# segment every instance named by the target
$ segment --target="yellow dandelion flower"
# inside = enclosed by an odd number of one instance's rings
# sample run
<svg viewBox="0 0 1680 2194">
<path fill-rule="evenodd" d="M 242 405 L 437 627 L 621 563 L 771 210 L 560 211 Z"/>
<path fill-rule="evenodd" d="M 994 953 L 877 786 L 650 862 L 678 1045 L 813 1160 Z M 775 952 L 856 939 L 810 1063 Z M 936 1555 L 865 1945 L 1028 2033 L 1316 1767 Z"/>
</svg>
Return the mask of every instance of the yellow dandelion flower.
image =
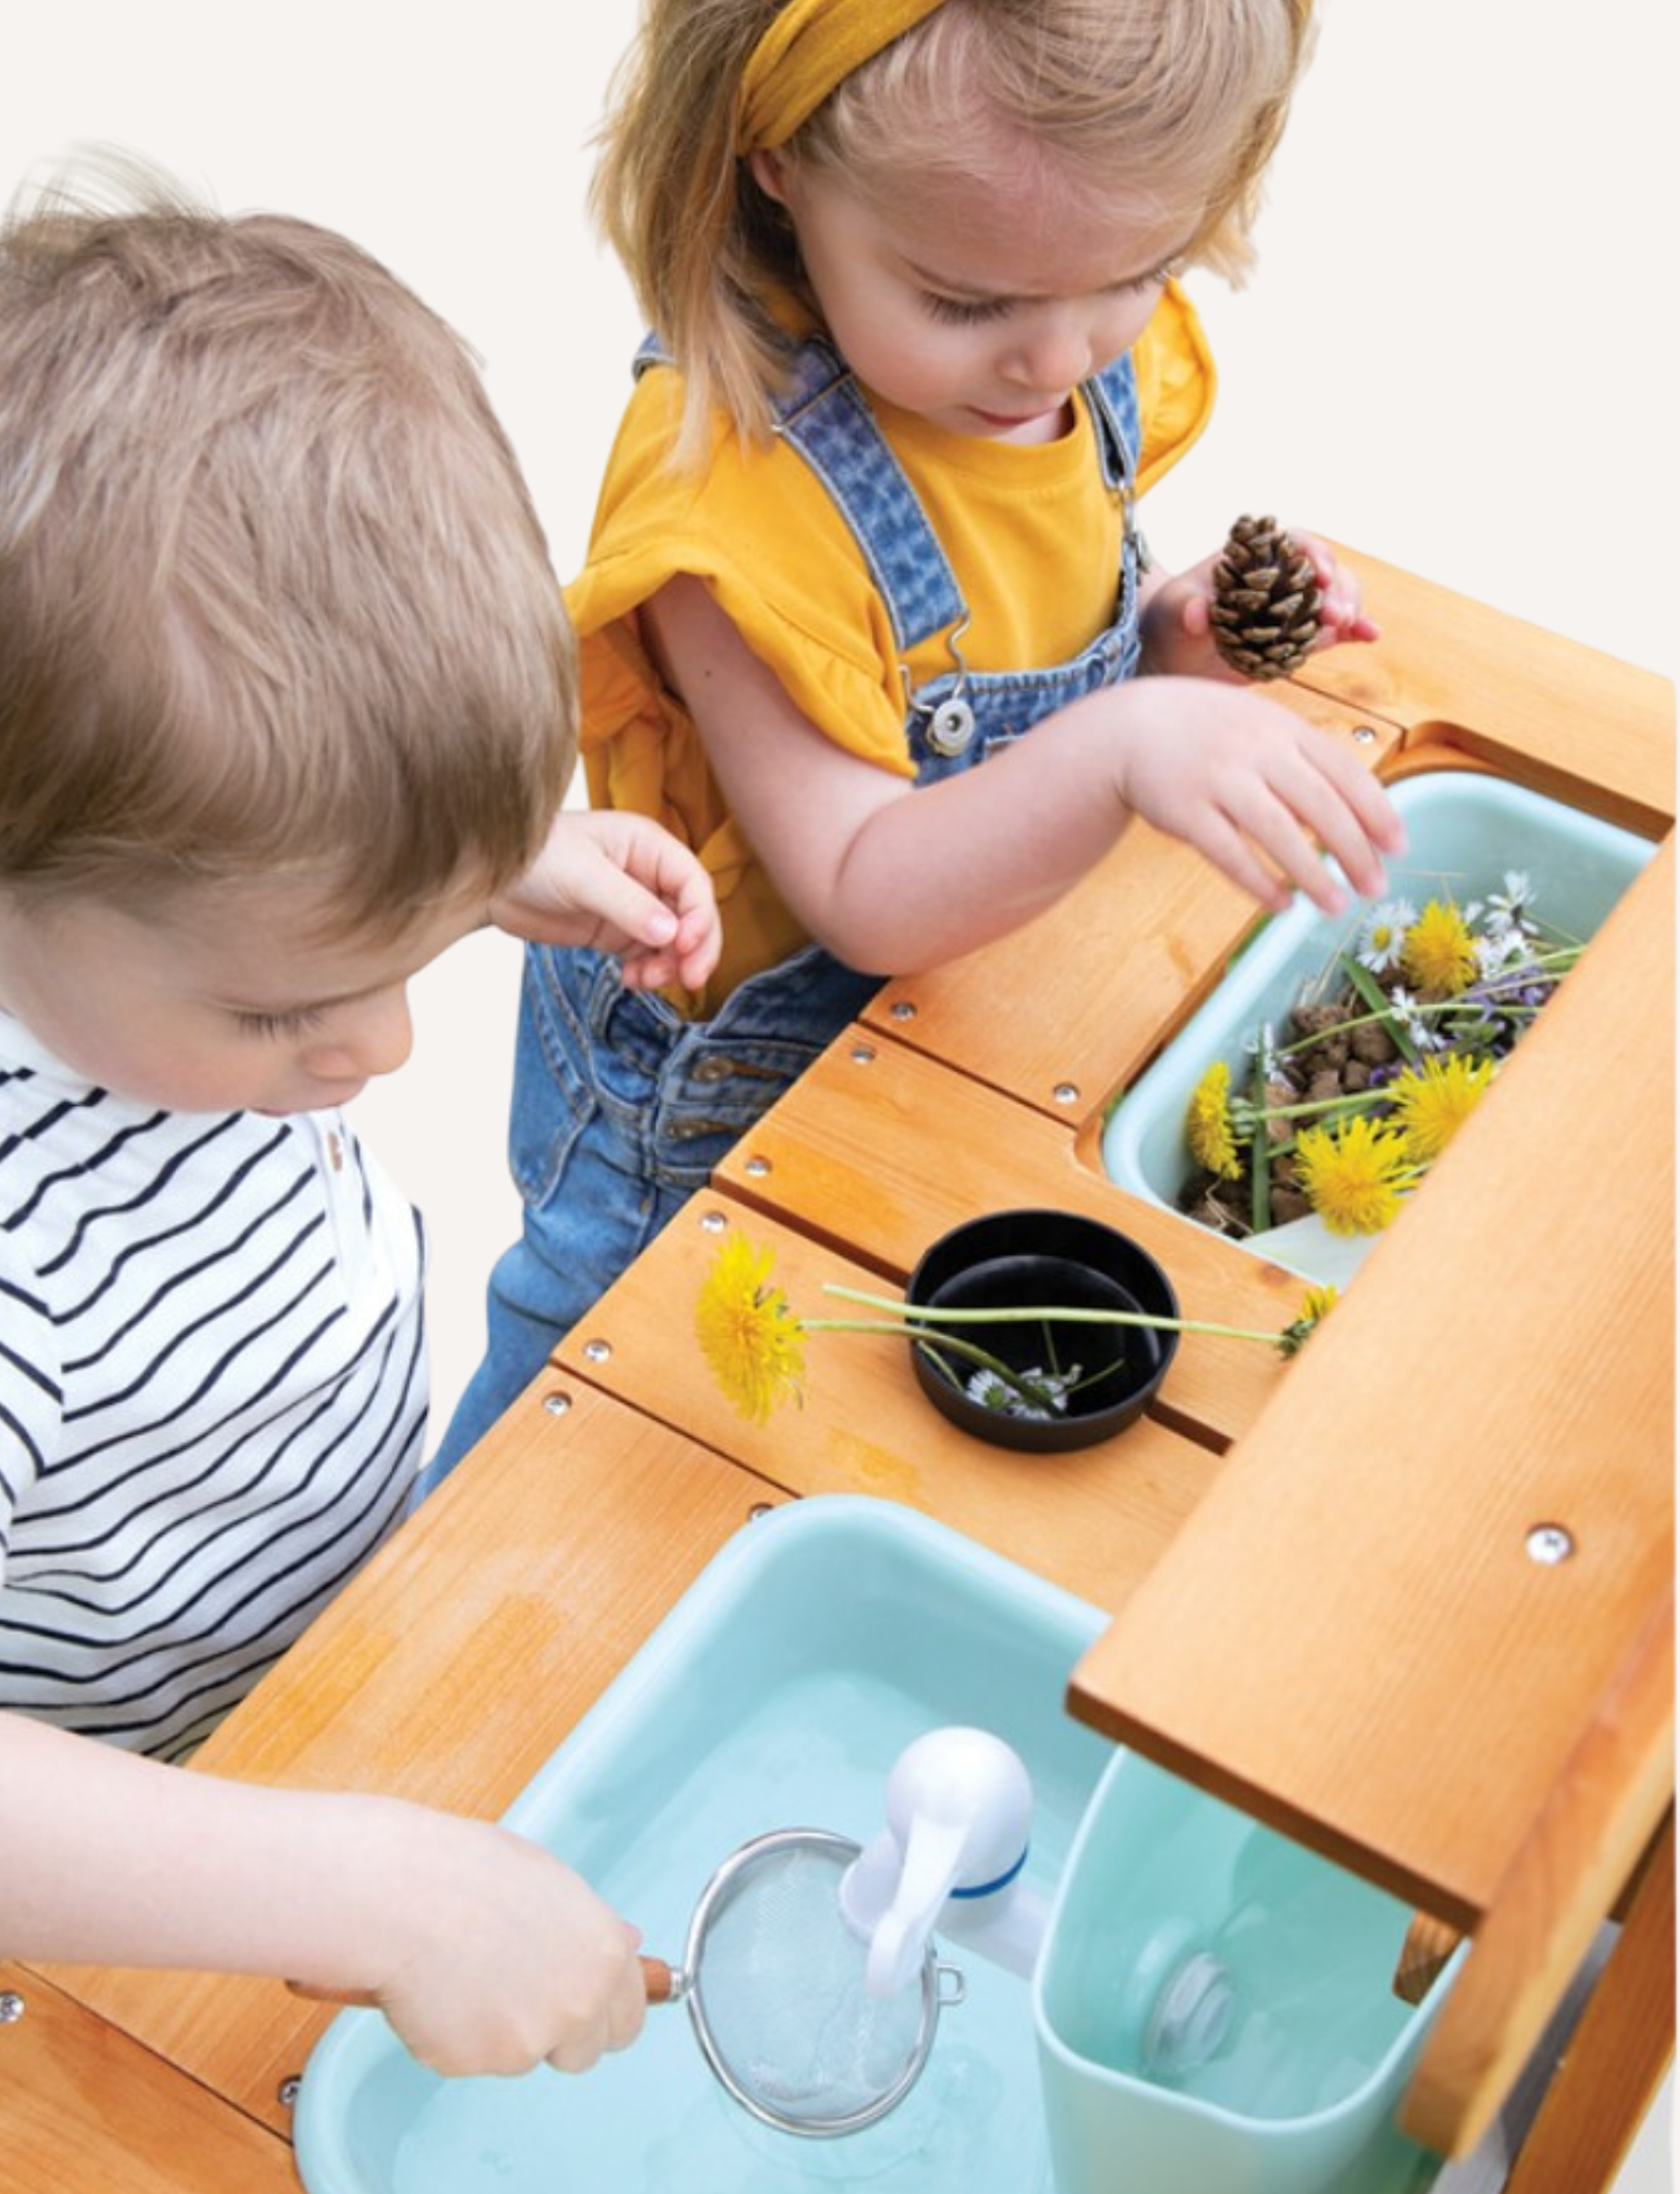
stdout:
<svg viewBox="0 0 1680 2194">
<path fill-rule="evenodd" d="M 1473 938 L 1460 910 L 1450 901 L 1431 900 L 1408 930 L 1401 948 L 1401 970 L 1408 981 L 1422 991 L 1441 996 L 1456 996 L 1470 986 L 1477 970 Z"/>
<path fill-rule="evenodd" d="M 1431 1058 L 1397 1076 L 1389 1089 L 1408 1156 L 1415 1162 L 1426 1165 L 1443 1151 L 1489 1087 L 1496 1069 L 1493 1058 L 1475 1059 L 1460 1055 L 1445 1060 Z"/>
<path fill-rule="evenodd" d="M 1305 1291 L 1297 1317 L 1279 1334 L 1279 1352 L 1287 1358 L 1299 1352 L 1312 1332 L 1327 1317 L 1339 1299 L 1339 1291 L 1334 1285 L 1313 1285 Z"/>
<path fill-rule="evenodd" d="M 1185 1131 L 1188 1145 L 1197 1162 L 1215 1175 L 1229 1180 L 1239 1180 L 1242 1170 L 1233 1136 L 1229 1106 L 1229 1069 L 1223 1062 L 1218 1061 L 1207 1069 L 1194 1090 L 1186 1118 Z"/>
<path fill-rule="evenodd" d="M 1415 1184 L 1418 1173 L 1398 1133 L 1375 1125 L 1365 1116 L 1356 1116 L 1334 1128 L 1308 1128 L 1297 1139 L 1296 1161 L 1302 1187 L 1328 1230 L 1343 1235 L 1374 1233 L 1387 1226 L 1397 1214 L 1401 1193 Z"/>
<path fill-rule="evenodd" d="M 774 1254 L 733 1233 L 724 1240 L 696 1301 L 696 1332 L 706 1360 L 724 1394 L 745 1417 L 762 1423 L 786 1392 L 802 1400 L 803 1329 L 781 1290 L 768 1284 Z"/>
</svg>

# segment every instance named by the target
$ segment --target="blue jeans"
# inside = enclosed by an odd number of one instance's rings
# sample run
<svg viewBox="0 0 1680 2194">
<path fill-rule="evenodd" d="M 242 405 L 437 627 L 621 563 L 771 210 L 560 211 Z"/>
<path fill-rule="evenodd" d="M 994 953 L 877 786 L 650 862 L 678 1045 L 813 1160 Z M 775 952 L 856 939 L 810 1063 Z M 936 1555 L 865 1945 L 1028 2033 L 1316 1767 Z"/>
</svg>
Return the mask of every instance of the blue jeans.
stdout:
<svg viewBox="0 0 1680 2194">
<path fill-rule="evenodd" d="M 524 1207 L 522 1237 L 495 1263 L 487 1292 L 488 1346 L 422 1479 L 422 1493 L 443 1477 L 540 1372 L 557 1343 L 710 1176 L 728 1150 L 866 1004 L 879 985 L 813 947 L 739 986 L 710 1023 L 685 1022 L 660 997 L 625 990 L 615 962 L 593 951 L 528 947 L 517 1042 L 509 1156 Z"/>
</svg>

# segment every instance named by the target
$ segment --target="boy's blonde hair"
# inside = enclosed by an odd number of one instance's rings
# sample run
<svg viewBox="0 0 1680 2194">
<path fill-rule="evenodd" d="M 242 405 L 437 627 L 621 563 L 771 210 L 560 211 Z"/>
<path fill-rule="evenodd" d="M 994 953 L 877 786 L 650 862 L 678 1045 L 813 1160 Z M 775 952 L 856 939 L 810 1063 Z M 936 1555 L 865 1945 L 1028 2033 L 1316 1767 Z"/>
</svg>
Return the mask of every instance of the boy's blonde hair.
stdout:
<svg viewBox="0 0 1680 2194">
<path fill-rule="evenodd" d="M 985 176 L 999 142 L 1023 136 L 1096 193 L 1134 193 L 1187 222 L 1190 259 L 1239 281 L 1252 257 L 1249 236 L 1261 181 L 1306 54 L 1309 0 L 951 0 L 856 70 L 786 144 L 788 157 L 843 173 L 852 187 L 889 207 L 920 180 Z M 700 449 L 709 419 L 719 409 L 750 437 L 766 434 L 786 353 L 774 310 L 778 291 L 791 291 L 809 307 L 787 215 L 759 188 L 735 147 L 738 88 L 749 55 L 778 11 L 777 0 L 646 0 L 638 36 L 616 80 L 592 195 L 597 218 L 628 269 L 641 307 L 687 376 L 684 454 Z"/>
<path fill-rule="evenodd" d="M 527 488 L 462 341 L 379 264 L 339 235 L 278 214 L 225 218 L 193 206 L 164 178 L 112 154 L 16 203 L 0 228 L 0 889 L 149 905 L 177 885 L 297 873 L 320 880 L 346 931 L 393 932 L 455 887 L 505 883 L 534 856 L 562 799 L 576 753 L 570 630 Z"/>
</svg>

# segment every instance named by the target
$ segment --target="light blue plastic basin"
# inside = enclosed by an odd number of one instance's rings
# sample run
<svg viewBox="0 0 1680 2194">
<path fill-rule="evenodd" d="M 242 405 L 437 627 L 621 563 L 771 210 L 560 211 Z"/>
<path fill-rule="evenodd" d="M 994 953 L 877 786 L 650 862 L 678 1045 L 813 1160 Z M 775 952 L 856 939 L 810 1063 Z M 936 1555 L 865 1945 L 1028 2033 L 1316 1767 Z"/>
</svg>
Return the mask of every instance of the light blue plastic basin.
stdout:
<svg viewBox="0 0 1680 2194">
<path fill-rule="evenodd" d="M 1654 851 L 1649 841 L 1497 777 L 1466 771 L 1433 771 L 1404 780 L 1390 794 L 1407 826 L 1408 851 L 1389 866 L 1389 896 L 1406 898 L 1420 909 L 1429 897 L 1454 896 L 1461 904 L 1500 888 L 1507 870 L 1526 871 L 1539 891 L 1535 912 L 1548 931 L 1581 942 L 1588 941 Z M 1223 1059 L 1240 1087 L 1253 1070 L 1245 1043 L 1266 1020 L 1282 1031 L 1304 983 L 1322 973 L 1358 934 L 1360 915 L 1327 918 L 1302 898 L 1260 930 L 1199 1011 L 1127 1092 L 1106 1124 L 1102 1144 L 1103 1169 L 1121 1187 L 1172 1212 L 1191 1169 L 1182 1132 L 1189 1099 L 1209 1065 Z M 1311 1216 L 1247 1238 L 1239 1245 L 1317 1283 L 1345 1284 L 1380 1237 L 1337 1237 Z"/>
<path fill-rule="evenodd" d="M 644 1931 L 649 1952 L 678 1959 L 693 1905 L 717 1863 L 750 1837 L 786 1825 L 825 1827 L 865 1841 L 882 1825 L 883 1782 L 899 1750 L 924 1730 L 954 1722 L 986 1727 L 1017 1747 L 1034 1781 L 1037 1808 L 1028 1877 L 1049 1896 L 1113 1747 L 1062 1711 L 1068 1673 L 1107 1620 L 1097 1611 L 954 1532 L 889 1503 L 832 1495 L 788 1504 L 750 1525 L 723 1549 L 507 1814 L 508 1823 L 560 1854 Z M 578 2079 L 542 2069 L 518 2080 L 445 2080 L 414 2064 L 378 2013 L 351 2011 L 335 2020 L 305 2067 L 295 2118 L 297 2167 L 310 2194 L 757 2194 L 837 2183 L 933 2194 L 1049 2194 L 1050 2182 L 1028 1983 L 960 1953 L 968 1999 L 944 2013 L 930 2064 L 906 2102 L 873 2129 L 829 2143 L 761 2127 L 717 2088 L 681 2009 L 653 2009 L 639 2043 Z"/>
</svg>

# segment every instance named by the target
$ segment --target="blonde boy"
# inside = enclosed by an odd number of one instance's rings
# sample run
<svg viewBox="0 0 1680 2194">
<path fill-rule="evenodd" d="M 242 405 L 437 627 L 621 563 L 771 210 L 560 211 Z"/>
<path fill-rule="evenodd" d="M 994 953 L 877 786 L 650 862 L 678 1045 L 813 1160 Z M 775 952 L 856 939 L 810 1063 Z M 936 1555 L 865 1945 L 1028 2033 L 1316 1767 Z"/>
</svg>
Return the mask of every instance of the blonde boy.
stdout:
<svg viewBox="0 0 1680 2194">
<path fill-rule="evenodd" d="M 389 1534 L 409 1499 L 426 1420 L 421 1229 L 337 1109 L 408 1052 L 407 977 L 480 922 L 624 951 L 632 983 L 688 979 L 715 957 L 715 912 L 697 865 L 652 825 L 556 815 L 574 758 L 572 647 L 535 512 L 467 355 L 449 328 L 344 238 L 278 215 L 220 219 L 124 172 L 117 211 L 50 190 L 0 231 L 0 1947 L 9 1955 L 241 1970 L 377 1994 L 415 2053 L 446 2069 L 577 2068 L 635 2035 L 643 2012 L 633 1934 L 555 1859 L 496 1828 L 375 1798 L 248 1789 L 175 1767 Z"/>
</svg>

